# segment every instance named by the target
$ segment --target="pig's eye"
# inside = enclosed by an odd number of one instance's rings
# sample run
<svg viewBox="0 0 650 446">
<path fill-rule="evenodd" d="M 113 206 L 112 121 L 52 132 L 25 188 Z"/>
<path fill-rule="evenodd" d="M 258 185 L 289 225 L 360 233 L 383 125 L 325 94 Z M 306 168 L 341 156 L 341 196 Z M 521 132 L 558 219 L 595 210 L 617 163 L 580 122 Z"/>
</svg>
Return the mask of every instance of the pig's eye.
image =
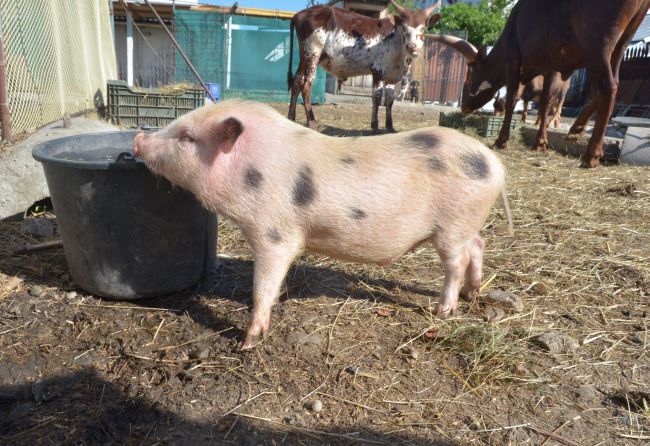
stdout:
<svg viewBox="0 0 650 446">
<path fill-rule="evenodd" d="M 184 135 L 181 139 L 182 142 L 186 142 L 193 143 L 195 140 L 192 136 L 188 135 Z"/>
</svg>

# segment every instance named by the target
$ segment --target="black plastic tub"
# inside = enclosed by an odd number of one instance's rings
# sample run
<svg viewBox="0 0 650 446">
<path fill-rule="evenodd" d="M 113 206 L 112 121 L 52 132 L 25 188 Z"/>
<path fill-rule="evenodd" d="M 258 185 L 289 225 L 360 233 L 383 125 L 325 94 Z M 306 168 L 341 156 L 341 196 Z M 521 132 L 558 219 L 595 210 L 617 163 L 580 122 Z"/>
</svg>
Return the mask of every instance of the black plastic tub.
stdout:
<svg viewBox="0 0 650 446">
<path fill-rule="evenodd" d="M 111 298 L 134 299 L 168 294 L 188 288 L 204 280 L 214 264 L 216 253 L 216 216 L 204 209 L 192 194 L 151 173 L 142 162 L 132 157 L 132 146 L 135 132 L 123 131 L 80 135 L 56 139 L 37 145 L 33 150 L 33 157 L 42 163 L 53 204 L 71 276 L 80 287 L 93 294 Z"/>
</svg>

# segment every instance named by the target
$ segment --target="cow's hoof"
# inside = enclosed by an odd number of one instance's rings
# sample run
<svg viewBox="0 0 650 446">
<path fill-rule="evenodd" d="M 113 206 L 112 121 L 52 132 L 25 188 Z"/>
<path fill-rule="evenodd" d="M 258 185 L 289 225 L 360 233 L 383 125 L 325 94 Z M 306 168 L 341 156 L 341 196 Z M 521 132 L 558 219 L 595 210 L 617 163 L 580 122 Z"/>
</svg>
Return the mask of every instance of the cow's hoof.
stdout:
<svg viewBox="0 0 650 446">
<path fill-rule="evenodd" d="M 546 152 L 548 147 L 546 143 L 539 143 L 541 144 L 537 144 L 532 147 L 531 148 L 532 151 L 539 152 Z"/>
<path fill-rule="evenodd" d="M 397 132 L 394 128 L 394 127 L 390 126 L 392 127 L 387 127 L 386 130 L 388 133 L 397 133 Z"/>
<path fill-rule="evenodd" d="M 580 166 L 580 168 L 584 168 L 586 169 L 591 168 L 595 168 L 600 166 L 600 162 L 598 158 L 593 158 L 595 159 L 586 160 L 582 160 Z"/>
<path fill-rule="evenodd" d="M 568 135 L 581 135 L 585 130 L 585 126 L 577 126 L 573 125 L 573 126 L 569 128 Z"/>
<path fill-rule="evenodd" d="M 505 142 L 495 141 L 495 143 L 491 146 L 495 149 L 499 150 L 503 150 L 507 149 L 507 142 Z"/>
<path fill-rule="evenodd" d="M 584 134 L 580 133 L 576 134 L 568 134 L 565 136 L 565 140 L 568 141 L 578 141 L 585 140 L 586 138 Z"/>
</svg>

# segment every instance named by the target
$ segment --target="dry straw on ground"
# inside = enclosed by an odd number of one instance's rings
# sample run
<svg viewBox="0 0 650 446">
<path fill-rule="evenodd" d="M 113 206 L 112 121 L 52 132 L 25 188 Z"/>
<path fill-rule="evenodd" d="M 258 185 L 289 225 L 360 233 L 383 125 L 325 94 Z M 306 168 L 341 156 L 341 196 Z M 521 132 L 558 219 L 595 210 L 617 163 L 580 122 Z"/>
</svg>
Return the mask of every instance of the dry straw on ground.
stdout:
<svg viewBox="0 0 650 446">
<path fill-rule="evenodd" d="M 289 273 L 280 302 L 275 306 L 270 336 L 249 353 L 236 350 L 249 314 L 253 257 L 239 230 L 224 220 L 219 223 L 220 268 L 201 292 L 138 302 L 108 302 L 77 290 L 78 296 L 65 295 L 72 290 L 61 249 L 13 256 L 13 249 L 31 241 L 19 232 L 19 223 L 0 223 L 0 381 L 0 395 L 14 395 L 0 401 L 0 440 L 7 443 L 81 442 L 259 444 L 575 445 L 646 444 L 650 436 L 650 372 L 648 322 L 650 287 L 650 176 L 647 167 L 611 166 L 593 170 L 577 169 L 578 160 L 555 154 L 531 154 L 516 137 L 501 157 L 508 171 L 508 191 L 515 220 L 515 236 L 508 236 L 501 206 L 497 203 L 483 231 L 486 242 L 484 291 L 503 289 L 522 297 L 525 309 L 492 323 L 483 322 L 483 298 L 461 303 L 462 316 L 442 321 L 433 314 L 444 272 L 432 247 L 421 247 L 390 267 L 350 264 L 312 255 L 303 256 Z M 329 106 L 315 108 L 323 132 L 335 135 L 365 134 L 369 119 L 369 106 Z M 438 122 L 432 110 L 414 106 L 395 111 L 396 128 L 404 130 Z M 529 340 L 549 331 L 576 341 L 575 347 L 561 352 L 546 352 Z M 316 398 L 322 403 L 321 412 L 309 410 Z M 35 297 L 28 293 L 37 284 L 45 289 Z"/>
</svg>

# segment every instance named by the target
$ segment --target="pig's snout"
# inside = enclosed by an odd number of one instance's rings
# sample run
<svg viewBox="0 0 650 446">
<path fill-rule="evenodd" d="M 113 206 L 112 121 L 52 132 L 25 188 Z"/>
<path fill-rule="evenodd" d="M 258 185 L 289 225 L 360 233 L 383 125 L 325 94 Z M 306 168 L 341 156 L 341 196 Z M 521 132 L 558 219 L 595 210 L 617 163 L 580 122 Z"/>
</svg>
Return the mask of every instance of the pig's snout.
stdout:
<svg viewBox="0 0 650 446">
<path fill-rule="evenodd" d="M 135 135 L 133 146 L 133 155 L 138 158 L 141 154 L 144 147 L 146 138 L 146 134 L 144 132 L 140 132 Z"/>
</svg>

